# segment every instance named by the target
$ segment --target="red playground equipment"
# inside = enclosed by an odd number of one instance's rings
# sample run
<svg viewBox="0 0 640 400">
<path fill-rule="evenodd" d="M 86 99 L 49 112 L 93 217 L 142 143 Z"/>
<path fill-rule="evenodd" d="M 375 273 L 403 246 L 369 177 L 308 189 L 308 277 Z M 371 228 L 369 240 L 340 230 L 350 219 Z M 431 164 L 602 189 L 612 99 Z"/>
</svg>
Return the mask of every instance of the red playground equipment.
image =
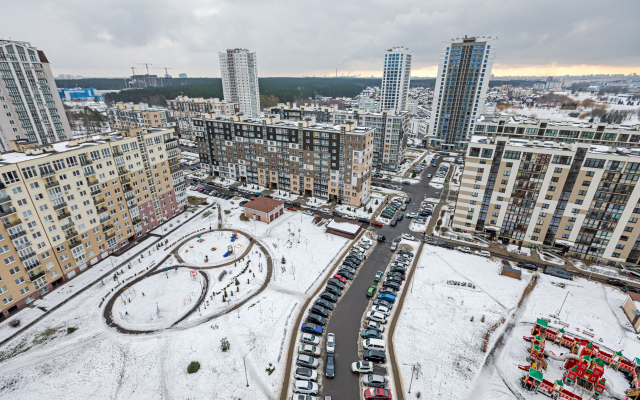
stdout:
<svg viewBox="0 0 640 400">
<path fill-rule="evenodd" d="M 640 400 L 640 387 L 636 372 L 636 366 L 640 365 L 640 359 L 636 358 L 633 363 L 624 358 L 621 351 L 610 354 L 589 340 L 567 336 L 563 328 L 556 330 L 548 326 L 548 321 L 538 318 L 531 332 L 532 336 L 522 338 L 531 343 L 528 360 L 532 364 L 528 367 L 520 365 L 517 367 L 529 372 L 522 379 L 522 386 L 531 391 L 541 392 L 553 398 L 580 400 L 587 399 L 598 399 L 607 389 L 614 398 L 625 398 L 625 396 L 614 392 L 608 387 L 604 376 L 605 366 L 626 374 L 632 378 L 632 387 L 625 392 L 627 400 Z M 544 372 L 547 368 L 548 359 L 564 361 L 564 370 L 562 378 L 553 382 L 544 378 Z M 569 349 L 570 352 L 557 355 L 544 347 L 548 342 Z"/>
</svg>

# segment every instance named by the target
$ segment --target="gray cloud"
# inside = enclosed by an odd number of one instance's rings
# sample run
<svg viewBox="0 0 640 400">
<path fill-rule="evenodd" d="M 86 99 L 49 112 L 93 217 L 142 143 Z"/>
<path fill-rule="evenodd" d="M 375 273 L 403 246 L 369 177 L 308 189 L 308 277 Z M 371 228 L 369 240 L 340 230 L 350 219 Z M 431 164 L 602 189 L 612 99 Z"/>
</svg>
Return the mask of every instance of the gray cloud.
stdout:
<svg viewBox="0 0 640 400">
<path fill-rule="evenodd" d="M 456 0 L 442 1 L 375 0 L 354 2 L 329 0 L 318 2 L 245 0 L 191 1 L 156 1 L 4 0 L 0 17 L 0 37 L 29 41 L 46 52 L 56 73 L 71 73 L 89 76 L 125 76 L 137 62 L 150 62 L 156 67 L 172 67 L 171 73 L 185 72 L 192 76 L 220 76 L 217 52 L 227 48 L 242 47 L 258 51 L 260 76 L 334 75 L 336 66 L 343 73 L 359 71 L 380 74 L 384 50 L 395 45 L 403 45 L 414 50 L 414 70 L 436 66 L 442 40 L 465 35 L 488 35 L 500 37 L 496 63 L 503 68 L 532 67 L 550 65 L 600 65 L 640 69 L 640 54 L 638 50 L 640 3 L 636 1 L 612 0 L 605 4 L 593 0 L 485 1 Z"/>
</svg>

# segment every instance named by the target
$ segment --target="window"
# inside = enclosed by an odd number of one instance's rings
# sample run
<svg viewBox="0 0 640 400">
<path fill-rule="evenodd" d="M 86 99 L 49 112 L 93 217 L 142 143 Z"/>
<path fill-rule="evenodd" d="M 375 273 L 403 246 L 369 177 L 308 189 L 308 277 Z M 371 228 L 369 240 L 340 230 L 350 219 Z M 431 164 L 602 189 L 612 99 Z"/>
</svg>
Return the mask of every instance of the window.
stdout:
<svg viewBox="0 0 640 400">
<path fill-rule="evenodd" d="M 618 249 L 622 250 L 622 248 L 623 250 L 625 246 L 621 244 L 617 244 L 615 248 Z"/>
<path fill-rule="evenodd" d="M 20 272 L 20 268 L 19 267 L 15 267 L 11 269 L 10 268 L 10 273 L 11 275 L 15 275 L 15 274 Z"/>
<path fill-rule="evenodd" d="M 583 200 L 576 200 L 576 205 L 581 205 L 583 204 Z"/>
<path fill-rule="evenodd" d="M 545 195 L 545 200 L 551 200 L 553 199 L 553 195 Z"/>
<path fill-rule="evenodd" d="M 540 233 L 541 231 L 541 229 L 539 228 L 534 228 L 534 233 Z"/>
<path fill-rule="evenodd" d="M 618 253 L 614 252 L 613 254 L 612 252 L 612 257 L 616 258 L 620 257 L 620 253 Z"/>
<path fill-rule="evenodd" d="M 559 164 L 570 165 L 571 163 L 572 158 L 571 156 L 567 156 L 555 155 L 552 159 L 551 163 L 552 162 L 554 164 Z"/>
<path fill-rule="evenodd" d="M 603 159 L 599 159 L 587 158 L 584 163 L 584 167 L 591 168 L 604 168 L 605 164 L 605 160 Z M 593 171 L 589 171 L 592 172 L 593 174 Z"/>
<path fill-rule="evenodd" d="M 587 191 L 585 190 L 580 190 L 578 194 L 578 195 L 582 195 L 583 196 L 587 194 Z"/>
<path fill-rule="evenodd" d="M 503 157 L 507 159 L 512 159 L 519 160 L 521 155 L 521 152 L 515 151 L 505 151 Z"/>
<path fill-rule="evenodd" d="M 508 184 L 508 180 L 504 179 L 501 181 L 501 184 L 506 184 L 504 185 Z"/>
<path fill-rule="evenodd" d="M 557 182 L 559 181 L 559 177 L 552 177 L 551 180 L 553 182 Z"/>
<path fill-rule="evenodd" d="M 511 171 L 504 171 L 504 176 L 509 176 Z"/>
<path fill-rule="evenodd" d="M 595 173 L 594 171 L 587 171 L 586 174 L 586 176 L 591 177 L 592 177 L 596 174 Z"/>
<path fill-rule="evenodd" d="M 18 286 L 24 283 L 25 281 L 24 277 L 21 277 L 15 280 L 15 285 Z"/>
<path fill-rule="evenodd" d="M 569 234 L 564 233 L 563 235 L 562 233 L 562 237 L 563 239 L 567 239 L 569 238 Z"/>
<path fill-rule="evenodd" d="M 577 208 L 573 208 L 572 211 L 572 213 L 579 213 L 579 209 Z"/>
<path fill-rule="evenodd" d="M 543 203 L 542 206 L 543 209 L 548 209 L 550 207 L 548 203 Z"/>
<path fill-rule="evenodd" d="M 539 215 L 541 217 L 545 217 L 547 216 L 547 212 L 540 212 Z"/>
<path fill-rule="evenodd" d="M 626 236 L 622 235 L 624 236 L 620 236 L 620 240 L 623 241 L 628 241 L 629 237 L 630 236 Z"/>
<path fill-rule="evenodd" d="M 592 181 L 585 180 L 584 182 L 583 180 L 582 186 L 589 186 L 591 182 Z"/>
<path fill-rule="evenodd" d="M 563 169 L 558 167 L 557 166 L 554 170 L 555 173 L 562 173 Z"/>
<path fill-rule="evenodd" d="M 538 237 L 536 236 L 531 236 L 531 239 L 535 241 L 539 240 L 538 239 Z"/>
<path fill-rule="evenodd" d="M 638 218 L 633 217 L 629 219 L 629 222 L 634 223 L 638 221 Z"/>
<path fill-rule="evenodd" d="M 554 191 L 556 190 L 556 186 L 549 186 L 549 190 L 548 188 L 549 191 Z"/>
<path fill-rule="evenodd" d="M 567 230 L 571 231 L 573 227 L 574 226 L 568 225 L 566 225 L 565 228 L 565 230 Z"/>
</svg>

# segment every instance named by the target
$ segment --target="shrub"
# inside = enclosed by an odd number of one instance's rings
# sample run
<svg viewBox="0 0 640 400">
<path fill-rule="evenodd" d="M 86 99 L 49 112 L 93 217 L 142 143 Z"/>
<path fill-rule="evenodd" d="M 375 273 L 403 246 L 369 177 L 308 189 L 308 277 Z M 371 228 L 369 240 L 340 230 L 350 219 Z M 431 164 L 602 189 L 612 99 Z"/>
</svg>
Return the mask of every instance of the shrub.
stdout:
<svg viewBox="0 0 640 400">
<path fill-rule="evenodd" d="M 249 218 L 244 215 L 245 214 L 240 214 L 239 217 L 240 220 L 244 222 L 250 221 L 249 220 Z"/>
<path fill-rule="evenodd" d="M 369 206 L 368 213 L 372 213 L 373 211 L 372 207 L 370 207 Z"/>
<path fill-rule="evenodd" d="M 14 328 L 20 326 L 21 322 L 21 320 L 19 319 L 15 319 L 9 322 L 9 326 Z"/>
<path fill-rule="evenodd" d="M 230 348 L 230 344 L 227 338 L 228 337 L 225 337 L 221 339 L 221 349 L 223 352 L 227 352 Z"/>
<path fill-rule="evenodd" d="M 192 361 L 189 365 L 187 369 L 187 372 L 190 374 L 196 373 L 200 368 L 200 363 L 196 361 Z"/>
<path fill-rule="evenodd" d="M 224 214 L 226 215 L 230 214 L 230 210 L 224 210 Z"/>
<path fill-rule="evenodd" d="M 281 262 L 283 264 L 287 263 L 286 262 L 286 260 L 284 256 L 283 255 Z"/>
<path fill-rule="evenodd" d="M 70 334 L 74 332 L 79 328 L 76 327 L 68 327 L 67 330 L 67 334 Z"/>
</svg>

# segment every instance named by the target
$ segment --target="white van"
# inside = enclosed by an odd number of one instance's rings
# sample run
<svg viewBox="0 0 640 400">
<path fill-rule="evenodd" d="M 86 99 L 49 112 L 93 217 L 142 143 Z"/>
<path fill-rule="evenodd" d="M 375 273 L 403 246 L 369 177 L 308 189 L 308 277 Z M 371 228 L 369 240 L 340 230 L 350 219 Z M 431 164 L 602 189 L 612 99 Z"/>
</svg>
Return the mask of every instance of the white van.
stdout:
<svg viewBox="0 0 640 400">
<path fill-rule="evenodd" d="M 380 339 L 376 339 L 368 338 L 370 339 L 365 339 L 363 342 L 363 348 L 366 350 L 375 350 L 384 351 L 386 350 L 386 346 L 384 340 Z"/>
</svg>

